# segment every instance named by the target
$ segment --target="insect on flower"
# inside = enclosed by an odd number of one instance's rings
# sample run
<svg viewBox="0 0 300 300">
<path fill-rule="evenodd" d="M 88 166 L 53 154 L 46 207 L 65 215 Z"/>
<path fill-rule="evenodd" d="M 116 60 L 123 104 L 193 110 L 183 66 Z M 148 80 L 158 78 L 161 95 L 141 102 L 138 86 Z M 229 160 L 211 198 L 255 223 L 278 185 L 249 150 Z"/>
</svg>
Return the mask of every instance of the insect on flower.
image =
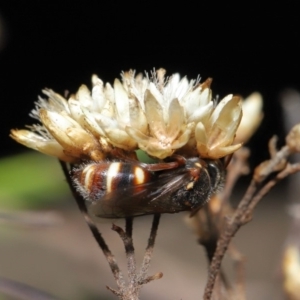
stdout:
<svg viewBox="0 0 300 300">
<path fill-rule="evenodd" d="M 208 79 L 202 83 L 197 80 L 188 81 L 186 77 L 181 78 L 177 73 L 165 79 L 165 69 L 158 69 L 149 76 L 137 75 L 131 70 L 122 74 L 122 82 L 117 78 L 112 85 L 103 83 L 95 74 L 92 78 L 93 88 L 91 92 L 84 84 L 79 88 L 78 92 L 67 99 L 49 89 L 42 91 L 48 96 L 48 100 L 40 98 L 31 114 L 35 118 L 42 124 L 31 125 L 30 130 L 11 130 L 11 137 L 19 143 L 72 164 L 71 177 L 77 190 L 89 204 L 90 212 L 98 217 L 111 218 L 125 217 L 157 213 L 174 213 L 182 211 L 195 212 L 204 205 L 215 192 L 223 185 L 225 167 L 221 159 L 240 148 L 241 144 L 233 144 L 234 138 L 242 117 L 242 105 L 239 97 L 228 95 L 218 103 L 212 100 L 210 85 L 212 80 Z M 141 163 L 136 157 L 136 150 L 141 150 L 157 161 L 152 164 Z"/>
<path fill-rule="evenodd" d="M 90 212 L 97 217 L 110 218 L 128 217 L 142 215 L 157 213 L 174 213 L 184 211 L 190 211 L 194 213 L 204 205 L 216 191 L 222 187 L 224 179 L 224 168 L 223 163 L 219 160 L 204 160 L 197 157 L 185 159 L 181 156 L 173 156 L 170 162 L 164 162 L 152 164 L 148 164 L 137 162 L 104 162 L 85 164 L 72 171 L 74 181 L 78 191 L 88 201 Z"/>
</svg>

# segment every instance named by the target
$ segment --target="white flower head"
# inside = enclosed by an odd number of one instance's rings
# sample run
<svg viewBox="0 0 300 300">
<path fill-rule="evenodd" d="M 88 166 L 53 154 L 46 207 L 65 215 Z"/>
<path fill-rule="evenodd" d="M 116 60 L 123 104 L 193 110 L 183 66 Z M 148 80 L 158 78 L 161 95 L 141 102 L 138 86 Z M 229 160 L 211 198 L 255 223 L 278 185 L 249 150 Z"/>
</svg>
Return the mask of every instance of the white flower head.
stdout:
<svg viewBox="0 0 300 300">
<path fill-rule="evenodd" d="M 240 98 L 229 95 L 222 100 L 220 102 L 209 116 L 205 119 L 197 124 L 195 131 L 198 152 L 201 157 L 216 159 L 220 158 L 232 153 L 241 147 L 241 144 L 232 145 L 236 132 L 242 117 L 242 107 Z"/>
<path fill-rule="evenodd" d="M 91 91 L 83 84 L 76 94 L 70 96 L 68 100 L 51 90 L 44 90 L 43 93 L 48 96 L 48 100 L 40 98 L 31 114 L 35 118 L 42 124 L 31 126 L 29 130 L 11 130 L 11 137 L 24 145 L 49 155 L 53 155 L 64 161 L 75 162 L 84 159 L 88 159 L 96 161 L 102 160 L 113 153 L 132 153 L 136 150 L 141 149 L 154 158 L 163 159 L 177 152 L 188 156 L 196 154 L 207 158 L 216 159 L 230 154 L 239 148 L 242 144 L 232 145 L 234 137 L 242 116 L 241 102 L 238 97 L 227 96 L 216 106 L 213 101 L 210 88 L 211 78 L 200 84 L 199 79 L 189 81 L 186 77 L 180 78 L 179 74 L 175 74 L 165 79 L 165 69 L 160 69 L 148 75 L 136 74 L 131 70 L 121 74 L 122 80 L 115 79 L 113 86 L 103 83 L 96 75 L 92 76 L 93 87 Z"/>
</svg>

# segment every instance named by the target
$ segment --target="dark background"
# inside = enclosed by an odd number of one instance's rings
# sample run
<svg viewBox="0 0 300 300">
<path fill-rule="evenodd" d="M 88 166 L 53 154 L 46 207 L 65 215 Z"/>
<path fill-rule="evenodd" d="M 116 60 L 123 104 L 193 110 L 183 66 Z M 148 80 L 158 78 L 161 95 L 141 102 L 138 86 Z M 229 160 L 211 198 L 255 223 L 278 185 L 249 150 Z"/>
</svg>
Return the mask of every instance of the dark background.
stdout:
<svg viewBox="0 0 300 300">
<path fill-rule="evenodd" d="M 1 156 L 23 151 L 24 148 L 8 138 L 10 128 L 21 128 L 33 122 L 28 115 L 42 88 L 49 87 L 62 94 L 65 89 L 75 93 L 80 84 L 84 83 L 90 86 L 90 78 L 93 73 L 98 74 L 103 80 L 112 82 L 122 71 L 131 68 L 141 72 L 155 68 L 164 67 L 170 74 L 177 72 L 191 79 L 200 74 L 202 78 L 213 77 L 214 81 L 212 87 L 214 94 L 222 97 L 229 93 L 239 94 L 246 96 L 255 90 L 263 93 L 264 101 L 265 118 L 261 129 L 252 140 L 254 158 L 261 159 L 267 155 L 266 141 L 275 133 L 283 137 L 280 108 L 278 102 L 279 93 L 285 88 L 290 87 L 300 89 L 299 71 L 300 61 L 298 9 L 287 3 L 283 6 L 265 8 L 244 3 L 242 7 L 203 2 L 198 2 L 197 6 L 193 6 L 187 2 L 165 5 L 153 2 L 139 2 L 135 5 L 128 2 L 114 1 L 84 1 L 76 2 L 60 1 L 3 1 L 0 5 L 0 13 L 2 21 L 2 30 L 0 59 L 1 139 Z"/>
</svg>

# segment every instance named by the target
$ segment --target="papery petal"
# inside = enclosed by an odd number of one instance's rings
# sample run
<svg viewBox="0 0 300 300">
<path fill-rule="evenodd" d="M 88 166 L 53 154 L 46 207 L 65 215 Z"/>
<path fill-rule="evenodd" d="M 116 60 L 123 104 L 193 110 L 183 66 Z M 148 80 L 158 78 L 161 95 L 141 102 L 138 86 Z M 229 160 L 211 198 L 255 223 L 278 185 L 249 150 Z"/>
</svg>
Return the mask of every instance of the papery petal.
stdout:
<svg viewBox="0 0 300 300">
<path fill-rule="evenodd" d="M 137 144 L 136 140 L 132 139 L 127 133 L 127 132 L 121 129 L 117 128 L 106 128 L 105 131 L 108 138 L 109 138 L 110 143 L 117 147 L 128 151 L 132 151 L 137 149 Z"/>
<path fill-rule="evenodd" d="M 95 75 L 93 75 L 92 80 L 94 85 L 92 91 L 92 97 L 94 104 L 94 108 L 96 112 L 100 112 L 106 103 L 107 99 L 106 100 L 105 95 L 103 89 L 103 82 Z"/>
<path fill-rule="evenodd" d="M 298 124 L 296 124 L 290 131 L 286 137 L 286 143 L 292 153 L 300 153 L 300 123 Z"/>
<path fill-rule="evenodd" d="M 190 139 L 192 132 L 192 128 L 188 128 L 188 126 L 181 135 L 175 139 L 172 143 L 172 149 L 177 149 L 181 148 L 185 145 L 187 144 Z M 191 125 L 190 127 L 192 127 Z"/>
<path fill-rule="evenodd" d="M 130 111 L 129 109 L 130 117 L 130 124 L 132 127 L 139 128 L 140 131 L 144 133 L 148 133 L 148 122 L 145 114 L 141 107 L 141 106 L 138 100 L 136 98 L 136 103 L 134 103 L 135 105 L 130 106 Z"/>
<path fill-rule="evenodd" d="M 47 139 L 31 131 L 27 130 L 11 130 L 11 134 L 10 137 L 17 141 L 17 142 L 23 144 L 25 146 L 38 151 L 47 155 L 53 156 L 58 158 L 63 161 L 70 162 L 75 162 L 76 158 L 66 155 L 63 148 L 57 141 L 53 140 Z"/>
<path fill-rule="evenodd" d="M 127 128 L 126 126 L 126 132 L 136 140 L 139 148 L 147 153 L 148 155 L 162 159 L 172 155 L 174 153 L 174 149 L 172 149 L 170 143 L 169 145 L 163 144 L 157 139 L 148 136 L 136 129 L 128 126 Z"/>
<path fill-rule="evenodd" d="M 59 112 L 61 111 L 65 111 L 69 113 L 68 103 L 66 99 L 59 94 L 50 89 L 45 89 L 41 91 L 50 98 L 46 102 L 44 99 L 40 98 L 40 99 L 43 103 L 40 108 L 44 108 L 46 109 L 55 111 Z"/>
<path fill-rule="evenodd" d="M 204 144 L 197 142 L 197 147 L 198 155 L 199 153 L 200 157 L 205 158 L 210 158 L 214 159 L 210 156 L 210 149 L 205 145 L 207 144 Z"/>
<path fill-rule="evenodd" d="M 161 159 L 165 159 L 165 158 L 170 156 L 174 153 L 174 149 L 173 149 L 170 147 L 160 148 L 160 144 L 157 140 L 150 138 L 149 141 L 149 143 L 144 144 L 140 144 L 140 149 L 148 153 L 148 155 Z"/>
<path fill-rule="evenodd" d="M 79 124 L 83 124 L 84 118 L 84 114 L 82 110 L 82 107 L 79 101 L 71 97 L 70 99 L 69 97 L 68 104 L 70 112 L 72 118 L 78 122 Z"/>
<path fill-rule="evenodd" d="M 202 158 L 217 159 L 224 157 L 234 152 L 239 149 L 242 145 L 243 144 L 238 144 L 225 147 L 219 147 L 212 149 L 203 144 L 197 143 L 197 148 L 198 152 Z"/>
<path fill-rule="evenodd" d="M 166 104 L 164 100 L 162 94 L 155 85 L 151 82 L 150 81 L 148 89 L 145 91 L 144 102 L 146 102 L 147 96 L 149 93 L 150 91 L 150 93 L 156 100 L 160 105 L 163 108 L 167 106 L 167 102 Z"/>
<path fill-rule="evenodd" d="M 130 94 L 132 88 L 135 84 L 135 71 L 130 69 L 129 71 L 121 73 L 123 86 L 127 94 Z"/>
<path fill-rule="evenodd" d="M 208 158 L 214 159 L 218 159 L 226 156 L 233 153 L 234 152 L 241 148 L 242 144 L 237 144 L 233 145 L 225 147 L 220 147 L 210 150 L 209 153 Z"/>
<path fill-rule="evenodd" d="M 228 97 L 224 98 L 225 101 L 220 102 L 216 109 L 222 104 L 218 116 L 215 116 L 215 110 L 210 119 L 211 125 L 208 144 L 210 148 L 221 146 L 226 146 L 231 144 L 234 138 L 234 136 L 239 125 L 242 117 L 242 108 L 241 101 L 239 97 Z"/>
<path fill-rule="evenodd" d="M 68 155 L 69 154 L 75 157 L 82 157 L 83 155 L 87 155 L 95 160 L 99 160 L 103 159 L 103 153 L 101 152 L 101 148 L 99 144 L 94 137 L 83 129 L 77 122 L 67 115 L 59 114 L 55 112 L 50 112 L 42 109 L 40 112 L 40 118 L 44 125 L 51 134 L 57 141 L 61 145 L 62 145 Z"/>
<path fill-rule="evenodd" d="M 136 128 L 130 126 L 126 126 L 125 131 L 135 140 L 136 140 L 139 145 L 148 143 L 149 139 L 149 136 L 140 131 Z"/>
<path fill-rule="evenodd" d="M 134 95 L 138 100 L 143 111 L 145 110 L 144 103 L 144 95 L 147 88 L 148 88 L 149 82 L 147 78 L 143 78 L 142 74 L 140 73 L 141 74 L 137 74 L 134 80 L 134 84 L 132 84 L 129 88 L 130 94 Z"/>
<path fill-rule="evenodd" d="M 212 92 L 210 88 L 210 86 L 212 82 L 212 78 L 209 78 L 206 80 L 201 84 L 200 85 L 201 91 L 199 99 L 199 106 L 207 105 L 211 100 L 212 98 Z"/>
<path fill-rule="evenodd" d="M 108 83 L 106 83 L 104 90 L 105 97 L 107 100 L 107 102 L 109 102 L 113 104 L 115 104 L 115 99 L 114 90 L 110 84 Z"/>
<path fill-rule="evenodd" d="M 91 80 L 94 88 L 94 86 L 102 86 L 103 88 L 103 81 L 97 76 L 99 75 L 93 74 Z"/>
<path fill-rule="evenodd" d="M 86 85 L 81 85 L 79 89 L 76 94 L 76 98 L 79 102 L 82 107 L 85 107 L 91 109 L 89 110 L 93 110 L 94 109 L 93 100 L 91 96 L 90 90 L 88 89 Z"/>
<path fill-rule="evenodd" d="M 211 119 L 211 124 L 215 123 L 224 109 L 233 98 L 233 95 L 231 94 L 229 95 L 228 95 L 221 100 L 216 107 L 213 112 L 210 119 Z"/>
<path fill-rule="evenodd" d="M 196 125 L 195 132 L 195 136 L 197 143 L 199 143 L 205 145 L 207 144 L 208 139 L 205 126 L 204 125 L 202 122 L 200 122 Z"/>
<path fill-rule="evenodd" d="M 188 117 L 189 117 L 198 109 L 202 107 L 199 105 L 200 99 L 200 97 L 203 92 L 199 86 L 197 89 L 188 93 L 181 102 L 182 103 L 184 103 L 184 107 L 186 108 L 186 112 Z"/>
<path fill-rule="evenodd" d="M 83 108 L 82 110 L 84 114 L 84 120 L 83 125 L 82 125 L 85 130 L 89 132 L 93 135 L 98 138 L 100 138 L 100 136 L 105 136 L 105 134 L 103 130 L 96 121 L 95 116 L 95 114 L 89 113 L 91 112 L 87 109 Z"/>
<path fill-rule="evenodd" d="M 182 99 L 188 92 L 192 87 L 191 84 L 186 77 L 183 77 L 179 82 L 177 87 L 175 89 L 175 94 L 171 99 L 175 98 Z"/>
<path fill-rule="evenodd" d="M 206 121 L 210 115 L 212 111 L 213 107 L 213 102 L 209 102 L 208 104 L 204 106 L 200 106 L 196 109 L 194 111 L 191 115 L 187 118 L 188 122 L 194 122 L 196 123 L 200 121 L 206 123 Z"/>
<path fill-rule="evenodd" d="M 164 88 L 163 94 L 164 100 L 164 102 L 170 102 L 172 99 L 177 98 L 177 93 L 180 94 L 179 88 L 180 78 L 179 74 L 173 74 L 169 79 L 167 82 L 167 83 Z M 182 86 L 183 87 L 184 83 Z"/>
<path fill-rule="evenodd" d="M 57 112 L 53 112 L 42 109 L 40 111 L 40 118 L 44 125 L 54 138 L 64 147 L 70 148 L 74 147 L 73 143 L 70 139 L 66 133 L 66 129 L 74 127 L 79 127 L 79 124 L 69 117 L 70 118 L 66 118 L 62 116 L 58 113 Z"/>
<path fill-rule="evenodd" d="M 90 113 L 88 109 L 81 106 L 80 105 L 79 101 L 71 98 L 69 100 L 69 106 L 71 114 L 74 120 L 75 120 L 80 124 L 82 128 L 89 132 L 99 140 L 100 136 L 105 136 L 104 132 L 98 124 L 95 119 L 95 116 L 91 113 Z"/>
<path fill-rule="evenodd" d="M 235 141 L 238 142 L 247 142 L 254 133 L 260 124 L 263 118 L 262 108 L 263 104 L 263 100 L 261 94 L 260 94 L 256 92 L 254 93 L 253 93 L 243 101 L 242 108 L 243 112 L 243 116 L 240 124 L 237 131 Z"/>
<path fill-rule="evenodd" d="M 115 128 L 119 128 L 119 126 L 117 120 L 114 119 L 101 114 L 94 114 L 95 119 L 96 121 L 104 132 L 105 132 L 106 128 L 111 128 L 111 129 Z"/>
<path fill-rule="evenodd" d="M 116 118 L 115 111 L 115 105 L 114 103 L 110 101 L 106 101 L 106 102 L 99 112 L 97 111 L 92 113 L 95 114 L 99 114 L 103 115 L 107 117 L 114 118 Z"/>
<path fill-rule="evenodd" d="M 127 123 L 128 125 L 130 120 L 129 115 L 129 102 L 128 95 L 120 81 L 117 79 L 115 79 L 114 83 L 115 99 L 117 116 L 118 120 L 124 124 L 125 127 Z"/>
<path fill-rule="evenodd" d="M 163 116 L 163 109 L 160 104 L 151 92 L 150 90 L 147 90 L 145 94 L 145 113 L 148 121 L 150 132 L 150 133 L 158 139 L 159 139 L 166 136 L 166 127 Z"/>
<path fill-rule="evenodd" d="M 166 133 L 167 136 L 170 141 L 173 141 L 178 135 L 180 130 L 181 130 L 185 120 L 184 113 L 183 109 L 179 103 L 178 99 L 176 98 L 170 103 L 169 110 L 169 114 L 168 112 L 169 118 Z"/>
<path fill-rule="evenodd" d="M 228 101 L 224 104 L 223 108 L 220 112 L 218 118 L 214 121 L 219 124 L 219 126 L 223 128 L 227 128 L 231 127 L 231 123 L 234 122 L 240 122 L 242 114 L 242 102 L 240 98 L 236 96 L 234 96 Z"/>
<path fill-rule="evenodd" d="M 117 147 L 128 151 L 131 150 L 135 150 L 137 146 L 137 141 L 136 141 L 129 136 L 125 129 L 120 128 L 119 123 L 115 120 L 100 115 L 98 119 L 97 120 L 102 128 L 105 132 L 105 135 L 113 145 Z"/>
</svg>

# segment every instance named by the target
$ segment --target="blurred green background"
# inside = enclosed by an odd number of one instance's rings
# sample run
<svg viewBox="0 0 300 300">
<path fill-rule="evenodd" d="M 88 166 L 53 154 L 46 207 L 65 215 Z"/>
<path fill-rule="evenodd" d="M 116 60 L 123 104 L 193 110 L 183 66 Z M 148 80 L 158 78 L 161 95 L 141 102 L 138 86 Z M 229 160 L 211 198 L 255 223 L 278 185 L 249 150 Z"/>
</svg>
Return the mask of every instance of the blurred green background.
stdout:
<svg viewBox="0 0 300 300">
<path fill-rule="evenodd" d="M 29 209 L 46 207 L 51 204 L 62 202 L 67 196 L 69 192 L 67 184 L 65 181 L 60 165 L 57 159 L 44 155 L 34 151 L 29 151 L 24 153 L 6 157 L 0 159 L 0 204 L 2 209 Z"/>
</svg>

